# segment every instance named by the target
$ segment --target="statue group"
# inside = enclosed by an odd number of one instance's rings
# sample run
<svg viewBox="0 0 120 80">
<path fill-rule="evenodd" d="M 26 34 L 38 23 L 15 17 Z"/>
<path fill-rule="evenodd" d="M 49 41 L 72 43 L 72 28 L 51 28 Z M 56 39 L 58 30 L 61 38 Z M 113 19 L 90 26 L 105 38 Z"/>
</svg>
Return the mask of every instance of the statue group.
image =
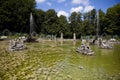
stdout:
<svg viewBox="0 0 120 80">
<path fill-rule="evenodd" d="M 24 43 L 24 39 L 20 38 L 16 39 L 10 40 L 9 45 L 9 50 L 11 51 L 15 51 L 27 49 L 27 48 Z"/>
</svg>

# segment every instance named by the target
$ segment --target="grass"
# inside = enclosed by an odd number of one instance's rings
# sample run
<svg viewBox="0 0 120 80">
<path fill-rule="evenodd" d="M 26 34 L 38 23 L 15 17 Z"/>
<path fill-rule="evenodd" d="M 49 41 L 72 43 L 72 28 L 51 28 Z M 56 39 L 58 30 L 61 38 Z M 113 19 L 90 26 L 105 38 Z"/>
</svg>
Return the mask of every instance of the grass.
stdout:
<svg viewBox="0 0 120 80">
<path fill-rule="evenodd" d="M 80 46 L 80 42 L 78 40 L 74 45 L 72 41 L 64 41 L 63 44 L 61 42 L 57 41 L 58 42 L 52 41 L 42 41 L 38 43 L 26 43 L 26 44 L 28 48 L 27 50 L 10 52 L 5 49 L 8 47 L 8 41 L 1 41 L 0 44 L 0 79 L 3 80 L 119 80 L 120 78 L 120 63 L 119 65 L 120 59 L 120 55 L 119 53 L 120 45 L 116 45 L 114 49 L 110 50 L 102 49 L 97 48 L 97 46 L 91 46 L 92 50 L 96 53 L 95 54 L 94 56 L 90 56 L 82 55 L 76 52 L 76 49 Z"/>
</svg>

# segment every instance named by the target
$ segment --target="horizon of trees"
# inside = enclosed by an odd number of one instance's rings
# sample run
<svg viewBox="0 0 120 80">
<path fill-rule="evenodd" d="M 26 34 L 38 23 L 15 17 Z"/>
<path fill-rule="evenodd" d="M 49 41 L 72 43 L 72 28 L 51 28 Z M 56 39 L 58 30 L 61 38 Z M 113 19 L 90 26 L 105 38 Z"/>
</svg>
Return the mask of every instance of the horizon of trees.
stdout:
<svg viewBox="0 0 120 80">
<path fill-rule="evenodd" d="M 35 24 L 34 29 L 38 34 L 53 35 L 60 36 L 61 33 L 63 33 L 65 38 L 71 38 L 73 35 L 73 33 L 76 33 L 76 37 L 79 38 L 81 37 L 79 36 L 92 35 L 96 35 L 97 25 L 97 13 L 99 13 L 99 35 L 107 34 L 110 35 L 120 35 L 120 3 L 117 4 L 110 8 L 108 8 L 106 13 L 104 12 L 100 9 L 97 12 L 96 9 L 94 9 L 89 12 L 84 13 L 78 12 L 79 13 L 75 12 L 71 13 L 71 14 L 67 20 L 66 16 L 62 15 L 59 17 L 58 18 L 57 13 L 54 9 L 50 9 L 46 11 L 44 11 L 41 9 L 36 9 L 36 4 L 35 0 L 1 0 L 0 3 L 0 33 L 2 34 L 3 31 L 7 29 L 8 30 L 13 33 L 28 33 L 29 35 L 30 21 L 30 14 L 32 11 L 33 15 Z"/>
</svg>

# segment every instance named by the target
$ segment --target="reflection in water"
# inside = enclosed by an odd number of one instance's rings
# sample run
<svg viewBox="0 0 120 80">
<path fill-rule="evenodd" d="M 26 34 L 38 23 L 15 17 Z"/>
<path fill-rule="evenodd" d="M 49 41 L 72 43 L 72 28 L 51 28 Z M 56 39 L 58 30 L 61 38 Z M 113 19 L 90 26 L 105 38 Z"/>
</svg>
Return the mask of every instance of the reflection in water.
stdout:
<svg viewBox="0 0 120 80">
<path fill-rule="evenodd" d="M 113 50 L 109 49 L 101 49 L 101 54 L 102 56 L 106 55 L 110 56 L 108 55 L 113 55 Z"/>
<path fill-rule="evenodd" d="M 92 56 L 82 55 L 76 52 L 76 48 L 81 45 L 79 41 L 65 41 L 61 40 L 54 43 L 53 43 L 54 41 L 43 42 L 35 44 L 31 43 L 32 44 L 28 45 L 30 48 L 34 48 L 31 50 L 29 49 L 27 54 L 25 50 L 25 53 L 29 58 L 24 61 L 23 60 L 23 65 L 21 69 L 19 68 L 15 70 L 21 72 L 21 73 L 21 74 L 17 74 L 15 75 L 21 79 L 21 76 L 26 78 L 26 75 L 24 76 L 23 76 L 23 72 L 27 72 L 26 73 L 29 78 L 29 71 L 31 75 L 31 76 L 36 77 L 38 77 L 34 79 L 43 80 L 119 80 L 120 78 L 119 73 L 120 75 L 120 53 L 119 55 L 120 49 L 120 45 L 116 46 L 115 48 L 110 50 L 108 49 L 101 49 L 94 45 L 91 46 L 91 48 L 95 53 L 96 54 Z M 12 73 L 14 73 L 11 69 L 10 75 L 12 71 Z M 46 77 L 47 75 L 47 78 L 44 78 L 44 76 Z M 52 79 L 48 79 L 48 77 L 50 78 Z M 37 47 L 32 47 L 35 46 Z M 23 53 L 24 55 L 24 50 Z M 30 65 L 26 65 L 27 64 L 28 64 Z M 118 77 L 119 79 L 116 78 Z M 14 61 L 13 59 L 12 61 Z M 11 65 L 10 67 L 12 67 Z M 24 67 L 24 71 L 23 69 Z M 32 74 L 33 72 L 33 76 Z M 29 62 L 30 61 L 32 62 Z M 30 69 L 29 67 L 30 66 Z M 25 68 L 26 67 L 28 68 Z"/>
<path fill-rule="evenodd" d="M 76 45 L 76 41 L 74 39 L 73 41 L 73 46 L 75 46 Z"/>
<path fill-rule="evenodd" d="M 62 47 L 63 43 L 63 40 L 60 40 L 60 44 Z"/>
<path fill-rule="evenodd" d="M 92 46 L 92 47 L 94 50 L 96 54 L 94 58 L 93 59 L 94 61 L 92 62 L 97 64 L 95 64 L 98 69 L 102 69 L 101 68 L 105 71 L 103 72 L 112 75 L 110 74 L 114 75 L 112 74 L 118 74 L 116 76 L 119 74 L 120 70 L 120 66 L 119 61 L 120 63 L 120 54 L 118 54 L 120 51 L 120 45 L 116 47 L 113 48 L 115 49 L 102 49 L 95 47 L 97 46 Z M 120 76 L 119 77 L 120 79 Z"/>
</svg>

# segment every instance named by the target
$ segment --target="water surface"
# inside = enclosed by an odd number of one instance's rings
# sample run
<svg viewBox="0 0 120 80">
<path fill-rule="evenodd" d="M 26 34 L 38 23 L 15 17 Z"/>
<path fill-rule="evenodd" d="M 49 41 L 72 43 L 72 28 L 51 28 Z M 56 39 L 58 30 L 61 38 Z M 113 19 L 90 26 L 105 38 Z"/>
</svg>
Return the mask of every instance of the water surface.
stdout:
<svg viewBox="0 0 120 80">
<path fill-rule="evenodd" d="M 80 45 L 80 41 L 75 42 L 69 41 L 60 42 L 58 41 L 42 41 L 39 43 L 26 43 L 26 44 L 28 48 L 27 50 L 10 52 L 9 52 L 4 49 L 8 47 L 8 43 L 6 42 L 0 42 L 3 45 L 0 45 L 0 51 L 1 49 L 0 56 L 0 75 L 1 79 L 10 80 L 34 80 L 119 80 L 120 78 L 120 46 L 119 44 L 114 46 L 114 49 L 101 49 L 94 45 L 91 46 L 92 49 L 95 53 L 95 55 L 91 56 L 83 55 L 75 51 L 77 50 L 77 49 Z"/>
</svg>

